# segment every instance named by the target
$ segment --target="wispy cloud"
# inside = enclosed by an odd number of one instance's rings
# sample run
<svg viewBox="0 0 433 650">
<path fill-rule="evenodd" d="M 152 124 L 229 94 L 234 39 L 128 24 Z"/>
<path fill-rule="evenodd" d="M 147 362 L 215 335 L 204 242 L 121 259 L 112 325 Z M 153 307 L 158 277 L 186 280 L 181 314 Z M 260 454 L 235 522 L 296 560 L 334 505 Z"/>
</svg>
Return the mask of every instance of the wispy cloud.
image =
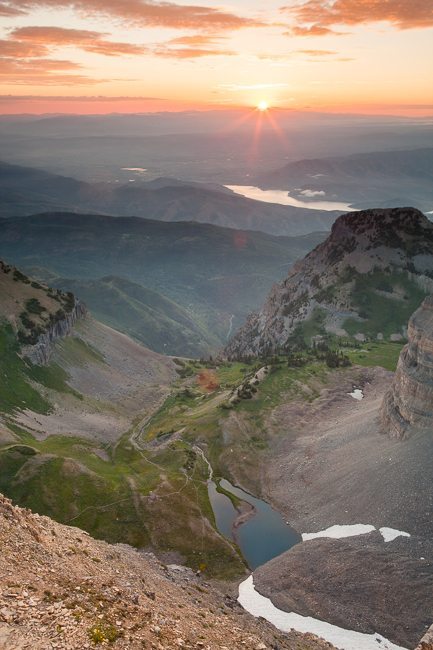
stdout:
<svg viewBox="0 0 433 650">
<path fill-rule="evenodd" d="M 336 0 L 332 2 L 323 2 L 319 0 L 310 0 L 300 5 L 282 7 L 282 11 L 287 12 L 295 18 L 297 25 L 291 30 L 294 35 L 323 35 L 335 33 L 334 26 L 356 26 L 362 24 L 370 24 L 376 22 L 385 22 L 400 30 L 416 28 L 424 28 L 433 26 L 433 4 L 431 0 Z"/>
<path fill-rule="evenodd" d="M 317 57 L 326 57 L 328 56 L 337 54 L 337 51 L 333 50 L 313 49 L 301 49 L 296 51 L 296 52 L 310 56 Z"/>
<path fill-rule="evenodd" d="M 191 59 L 212 56 L 233 56 L 237 52 L 230 50 L 221 48 L 221 44 L 225 39 L 225 37 L 211 34 L 207 35 L 198 34 L 196 35 L 188 35 L 172 39 L 164 43 L 156 45 L 153 49 L 153 53 L 158 56 L 182 59 Z"/>
<path fill-rule="evenodd" d="M 174 45 L 183 45 L 191 47 L 203 47 L 211 45 L 217 45 L 223 41 L 224 41 L 226 37 L 212 34 L 195 34 L 193 35 L 188 35 L 179 37 L 172 39 L 167 43 Z"/>
<path fill-rule="evenodd" d="M 284 32 L 285 35 L 292 36 L 323 36 L 332 34 L 333 35 L 344 35 L 344 32 L 338 32 L 332 29 L 318 25 L 312 25 L 307 27 L 296 25 L 290 31 Z"/>
<path fill-rule="evenodd" d="M 196 5 L 182 5 L 171 2 L 161 2 L 145 0 L 4 0 L 0 4 L 0 14 L 7 15 L 15 15 L 44 7 L 56 9 L 72 9 L 84 15 L 108 16 L 127 21 L 134 24 L 155 27 L 165 27 L 177 29 L 191 29 L 205 31 L 235 30 L 247 27 L 261 26 L 265 23 L 253 18 L 239 15 L 213 7 L 208 7 Z"/>
<path fill-rule="evenodd" d="M 220 84 L 219 87 L 229 91 L 238 91 L 251 90 L 253 91 L 258 90 L 262 90 L 280 88 L 286 87 L 289 85 L 286 83 L 260 83 L 258 84 Z"/>
<path fill-rule="evenodd" d="M 0 2 L 0 16 L 11 17 L 23 15 L 25 12 L 15 7 L 8 3 L 2 2 Z"/>
<path fill-rule="evenodd" d="M 156 97 L 138 96 L 134 97 L 128 96 L 78 95 L 73 95 L 66 98 L 68 102 L 81 102 L 83 101 L 95 103 L 116 102 L 143 102 L 156 101 L 161 102 L 168 101 L 164 98 Z M 10 103 L 18 100 L 23 101 L 56 101 L 65 102 L 65 96 L 61 95 L 46 95 L 42 96 L 38 95 L 0 95 L 0 103 Z"/>
<path fill-rule="evenodd" d="M 16 40 L 19 44 L 30 43 L 37 47 L 48 47 L 71 46 L 82 49 L 86 51 L 110 56 L 139 55 L 147 52 L 147 48 L 143 46 L 126 43 L 115 42 L 107 40 L 107 34 L 101 32 L 54 27 L 35 26 L 31 27 L 16 28 L 10 34 L 10 38 Z"/>
<path fill-rule="evenodd" d="M 81 74 L 70 74 L 70 71 L 74 71 L 81 68 L 79 64 L 66 60 L 42 59 L 34 60 L 6 57 L 0 57 L 0 79 L 8 84 L 21 85 L 66 85 L 93 84 L 99 81 Z"/>
<path fill-rule="evenodd" d="M 153 50 L 153 54 L 157 56 L 174 58 L 179 59 L 190 59 L 213 56 L 231 56 L 236 55 L 236 51 L 218 49 L 216 48 L 196 48 L 190 47 L 174 48 L 170 46 L 161 45 Z"/>
<path fill-rule="evenodd" d="M 48 48 L 39 43 L 17 42 L 19 41 L 6 40 L 2 39 L 0 42 L 0 57 L 22 58 L 26 59 L 36 57 L 42 57 L 48 55 Z"/>
</svg>

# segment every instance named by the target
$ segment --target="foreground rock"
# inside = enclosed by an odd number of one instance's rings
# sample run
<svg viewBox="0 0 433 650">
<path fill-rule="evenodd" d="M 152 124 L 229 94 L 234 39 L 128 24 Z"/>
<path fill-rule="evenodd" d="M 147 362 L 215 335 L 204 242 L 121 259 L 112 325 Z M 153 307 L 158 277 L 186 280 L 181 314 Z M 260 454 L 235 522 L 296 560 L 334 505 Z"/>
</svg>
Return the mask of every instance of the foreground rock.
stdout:
<svg viewBox="0 0 433 650">
<path fill-rule="evenodd" d="M 377 632 L 396 644 L 409 648 L 414 648 L 432 622 L 433 584 L 433 543 L 429 540 L 400 537 L 386 544 L 378 531 L 368 535 L 344 539 L 316 539 L 295 547 L 281 558 L 277 558 L 255 571 L 254 578 L 256 588 L 280 609 L 324 620 L 340 627 L 370 634 Z"/>
<path fill-rule="evenodd" d="M 225 596 L 183 567 L 163 565 L 150 554 L 138 552 L 126 545 L 113 546 L 93 539 L 81 530 L 57 524 L 51 520 L 12 506 L 11 502 L 0 495 L 0 649 L 5 650 L 66 650 L 91 648 L 101 643 L 114 648 L 166 650 L 176 649 L 239 650 L 294 649 L 318 650 L 332 646 L 311 636 L 296 634 L 282 635 L 266 624 L 247 615 L 232 597 Z"/>
<path fill-rule="evenodd" d="M 426 298 L 422 305 L 410 319 L 408 329 L 408 344 L 401 353 L 398 366 L 393 384 L 385 397 L 381 412 L 383 427 L 390 436 L 401 439 L 410 435 L 414 428 L 431 430 L 433 421 L 433 296 Z"/>
</svg>

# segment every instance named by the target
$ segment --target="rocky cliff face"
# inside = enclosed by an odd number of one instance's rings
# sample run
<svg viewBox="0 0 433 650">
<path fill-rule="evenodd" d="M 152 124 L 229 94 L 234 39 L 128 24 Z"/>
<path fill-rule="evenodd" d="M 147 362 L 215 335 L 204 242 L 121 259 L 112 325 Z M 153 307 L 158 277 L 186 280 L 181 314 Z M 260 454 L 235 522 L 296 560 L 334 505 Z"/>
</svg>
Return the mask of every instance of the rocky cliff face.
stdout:
<svg viewBox="0 0 433 650">
<path fill-rule="evenodd" d="M 328 238 L 292 268 L 286 280 L 274 286 L 263 308 L 249 317 L 246 323 L 228 344 L 226 354 L 230 357 L 261 354 L 278 350 L 289 344 L 299 325 L 310 324 L 309 331 L 315 333 L 332 333 L 343 336 L 351 335 L 361 340 L 371 337 L 398 339 L 405 335 L 404 324 L 422 298 L 433 290 L 433 224 L 418 210 L 411 208 L 375 209 L 346 214 L 336 221 Z M 418 303 L 410 302 L 417 297 Z"/>
<path fill-rule="evenodd" d="M 85 305 L 74 297 L 72 293 L 49 287 L 27 276 L 18 269 L 0 260 L 0 328 L 6 325 L 11 327 L 20 345 L 21 355 L 28 358 L 33 363 L 39 365 L 45 365 L 49 363 L 54 341 L 70 334 L 77 320 L 85 317 L 87 313 Z"/>
<path fill-rule="evenodd" d="M 385 396 L 381 412 L 382 424 L 387 433 L 392 437 L 403 439 L 409 436 L 414 429 L 423 428 L 431 428 L 433 413 L 433 296 L 426 298 L 421 306 L 410 319 L 408 329 L 408 343 L 402 351 L 393 383 L 391 388 Z"/>
<path fill-rule="evenodd" d="M 87 314 L 87 310 L 84 304 L 76 299 L 73 309 L 60 320 L 48 328 L 45 332 L 40 335 L 36 344 L 24 347 L 22 351 L 23 356 L 27 357 L 32 363 L 39 365 L 47 365 L 50 360 L 54 342 L 59 339 L 69 335 L 72 331 L 75 324 L 79 319 L 85 318 Z"/>
</svg>

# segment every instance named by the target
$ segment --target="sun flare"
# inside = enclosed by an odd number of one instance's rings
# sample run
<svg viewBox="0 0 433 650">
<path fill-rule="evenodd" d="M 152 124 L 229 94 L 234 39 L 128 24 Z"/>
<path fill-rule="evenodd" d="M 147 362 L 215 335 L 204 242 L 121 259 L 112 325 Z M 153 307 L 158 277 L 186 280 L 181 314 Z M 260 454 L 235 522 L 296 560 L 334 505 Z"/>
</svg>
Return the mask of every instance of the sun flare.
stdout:
<svg viewBox="0 0 433 650">
<path fill-rule="evenodd" d="M 264 112 L 268 110 L 269 109 L 269 105 L 267 101 L 263 100 L 262 100 L 258 103 L 257 107 L 259 111 Z"/>
</svg>

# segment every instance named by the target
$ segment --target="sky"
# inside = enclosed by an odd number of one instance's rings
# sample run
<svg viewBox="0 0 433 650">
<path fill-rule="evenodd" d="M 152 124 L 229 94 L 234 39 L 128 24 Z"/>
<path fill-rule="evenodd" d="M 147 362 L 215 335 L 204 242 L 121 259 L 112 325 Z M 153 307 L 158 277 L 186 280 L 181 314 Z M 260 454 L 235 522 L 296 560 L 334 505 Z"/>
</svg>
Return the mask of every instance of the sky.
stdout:
<svg viewBox="0 0 433 650">
<path fill-rule="evenodd" d="M 232 107 L 253 107 L 264 101 L 272 108 L 370 114 L 433 115 L 433 0 L 233 0 L 225 4 L 202 0 L 198 3 L 142 0 L 0 0 L 0 113 L 99 113 L 168 111 Z"/>
</svg>

